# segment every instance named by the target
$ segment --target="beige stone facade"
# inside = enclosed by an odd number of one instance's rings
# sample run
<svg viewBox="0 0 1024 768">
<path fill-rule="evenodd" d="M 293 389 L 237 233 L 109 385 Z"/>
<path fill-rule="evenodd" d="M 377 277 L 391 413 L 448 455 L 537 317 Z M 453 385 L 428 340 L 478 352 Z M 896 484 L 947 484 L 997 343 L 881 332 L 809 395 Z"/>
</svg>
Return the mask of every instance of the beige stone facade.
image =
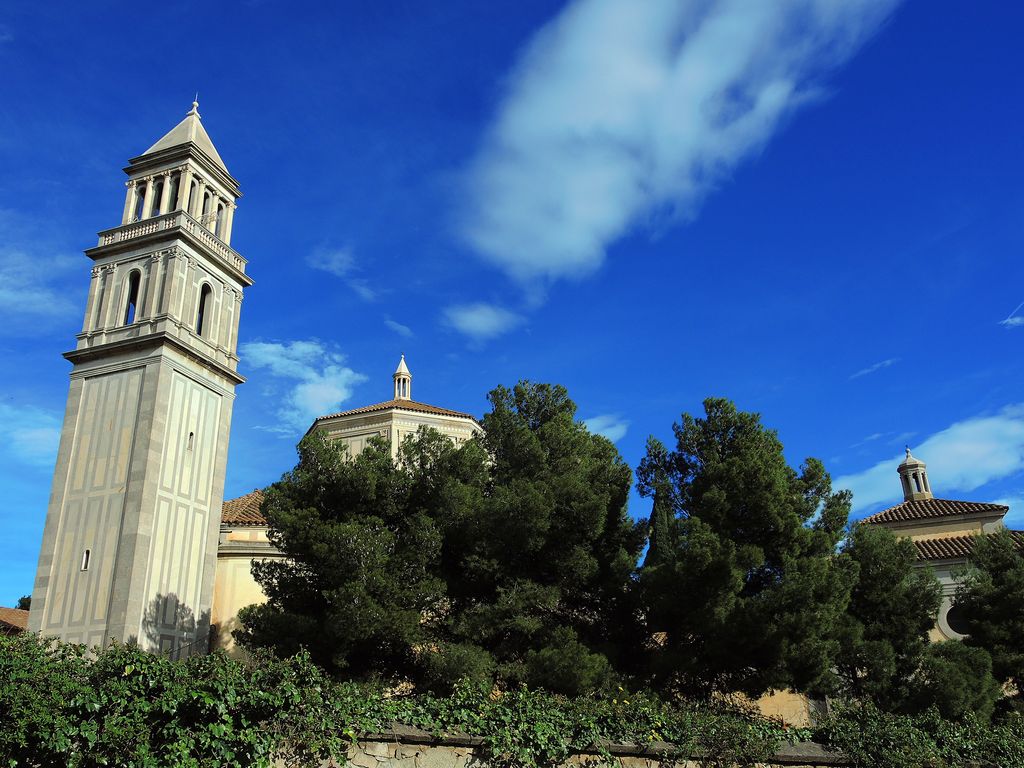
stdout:
<svg viewBox="0 0 1024 768">
<path fill-rule="evenodd" d="M 234 387 L 244 380 L 237 374 L 237 331 L 243 289 L 253 283 L 245 274 L 245 260 L 230 247 L 231 218 L 240 191 L 210 141 L 194 105 L 183 121 L 125 169 L 129 177 L 121 226 L 101 232 L 98 245 L 85 253 L 94 263 L 82 330 L 74 350 L 64 355 L 74 365 L 30 613 L 30 629 L 70 641 L 98 645 L 111 641 L 136 641 L 145 648 L 179 654 L 204 650 L 213 595 L 220 517 Z"/>
</svg>

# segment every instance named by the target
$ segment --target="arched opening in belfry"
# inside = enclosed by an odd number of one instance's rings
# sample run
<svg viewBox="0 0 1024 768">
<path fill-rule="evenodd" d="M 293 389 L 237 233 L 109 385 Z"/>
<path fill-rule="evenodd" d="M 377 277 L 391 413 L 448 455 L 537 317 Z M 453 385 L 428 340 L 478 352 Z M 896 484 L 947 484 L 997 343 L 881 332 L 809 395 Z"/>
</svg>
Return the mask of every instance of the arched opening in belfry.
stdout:
<svg viewBox="0 0 1024 768">
<path fill-rule="evenodd" d="M 171 178 L 169 184 L 168 209 L 165 213 L 168 213 L 177 209 L 177 201 L 179 193 L 180 179 L 180 174 L 174 174 Z"/>
<path fill-rule="evenodd" d="M 141 278 L 141 273 L 137 270 L 132 270 L 127 279 L 127 290 L 124 320 L 124 325 L 129 325 L 135 322 L 137 311 Z"/>
<path fill-rule="evenodd" d="M 204 333 L 207 329 L 207 318 L 212 290 L 209 284 L 204 284 L 201 289 L 198 307 L 196 325 L 196 334 L 204 337 Z"/>
<path fill-rule="evenodd" d="M 182 208 L 191 215 L 195 215 L 194 206 L 197 200 L 196 194 L 197 184 L 194 180 L 190 182 L 188 194 L 184 207 Z"/>
<path fill-rule="evenodd" d="M 164 182 L 161 180 L 156 180 L 152 186 L 153 202 L 150 211 L 150 216 L 159 216 L 164 212 L 160 209 L 164 186 Z"/>
<path fill-rule="evenodd" d="M 215 218 L 213 232 L 216 236 L 221 237 L 223 233 L 224 217 L 225 209 L 223 204 L 218 204 Z"/>
<path fill-rule="evenodd" d="M 211 213 L 212 197 L 208 192 L 204 194 L 202 203 L 201 218 L 200 220 L 203 225 L 209 229 L 210 223 L 209 218 Z"/>
</svg>

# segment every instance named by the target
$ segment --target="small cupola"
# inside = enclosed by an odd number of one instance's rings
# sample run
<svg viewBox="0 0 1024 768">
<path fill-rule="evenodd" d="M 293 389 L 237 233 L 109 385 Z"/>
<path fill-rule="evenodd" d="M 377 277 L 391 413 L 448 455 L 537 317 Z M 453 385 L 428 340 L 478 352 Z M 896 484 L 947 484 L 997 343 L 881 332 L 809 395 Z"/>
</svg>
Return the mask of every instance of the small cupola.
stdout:
<svg viewBox="0 0 1024 768">
<path fill-rule="evenodd" d="M 898 470 L 903 488 L 905 501 L 913 501 L 930 499 L 934 498 L 928 480 L 925 462 L 913 457 L 908 446 L 905 460 L 899 465 Z"/>
<path fill-rule="evenodd" d="M 399 364 L 393 376 L 394 384 L 394 400 L 411 400 L 411 387 L 412 375 L 406 364 L 403 353 Z"/>
</svg>

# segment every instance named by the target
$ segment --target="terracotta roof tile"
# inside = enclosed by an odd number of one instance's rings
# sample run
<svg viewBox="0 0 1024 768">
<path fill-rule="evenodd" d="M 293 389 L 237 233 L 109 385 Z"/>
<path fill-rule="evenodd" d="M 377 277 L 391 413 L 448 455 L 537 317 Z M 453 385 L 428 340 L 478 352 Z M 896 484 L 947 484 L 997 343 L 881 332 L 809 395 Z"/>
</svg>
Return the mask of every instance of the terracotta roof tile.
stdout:
<svg viewBox="0 0 1024 768">
<path fill-rule="evenodd" d="M 907 501 L 865 518 L 862 522 L 867 523 L 883 523 L 931 519 L 957 515 L 964 515 L 984 513 L 1006 512 L 1009 507 L 997 504 L 939 499 L 923 499 L 925 500 Z"/>
<path fill-rule="evenodd" d="M 968 557 L 973 549 L 978 534 L 913 540 L 919 560 L 959 559 Z M 1018 547 L 1024 550 L 1024 531 L 1010 531 Z"/>
<path fill-rule="evenodd" d="M 222 508 L 222 516 L 221 521 L 224 525 L 247 526 L 255 526 L 268 525 L 260 510 L 264 498 L 263 490 L 256 489 L 248 494 L 224 502 Z"/>
<path fill-rule="evenodd" d="M 395 409 L 440 415 L 466 418 L 476 420 L 472 415 L 411 400 L 404 400 L 394 399 L 385 402 L 318 417 L 316 422 L 334 418 Z"/>
<path fill-rule="evenodd" d="M 0 607 L 0 633 L 4 634 L 8 634 L 16 632 L 27 631 L 29 612 L 30 611 L 12 608 Z"/>
</svg>

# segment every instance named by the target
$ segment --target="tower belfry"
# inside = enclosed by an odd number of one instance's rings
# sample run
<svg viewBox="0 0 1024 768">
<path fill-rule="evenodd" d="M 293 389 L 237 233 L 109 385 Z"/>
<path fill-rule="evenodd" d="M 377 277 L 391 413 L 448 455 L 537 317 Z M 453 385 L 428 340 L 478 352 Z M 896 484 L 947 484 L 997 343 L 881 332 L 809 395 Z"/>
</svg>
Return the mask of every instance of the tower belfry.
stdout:
<svg viewBox="0 0 1024 768">
<path fill-rule="evenodd" d="M 898 471 L 903 489 L 905 501 L 916 501 L 934 498 L 927 475 L 926 464 L 912 455 L 908 446 L 905 459 L 898 467 Z"/>
<path fill-rule="evenodd" d="M 136 641 L 147 649 L 187 654 L 206 649 L 234 387 L 245 380 L 237 373 L 237 334 L 243 289 L 251 284 L 244 258 L 230 247 L 235 201 L 242 195 L 202 124 L 195 101 L 183 120 L 145 152 L 129 161 L 126 199 L 120 225 L 100 232 L 98 245 L 85 253 L 94 262 L 84 320 L 75 349 L 65 354 L 73 369 L 30 614 L 30 630 L 89 645 Z"/>
<path fill-rule="evenodd" d="M 396 370 L 393 375 L 394 387 L 394 400 L 411 400 L 411 387 L 412 375 L 407 365 L 403 354 Z"/>
</svg>

